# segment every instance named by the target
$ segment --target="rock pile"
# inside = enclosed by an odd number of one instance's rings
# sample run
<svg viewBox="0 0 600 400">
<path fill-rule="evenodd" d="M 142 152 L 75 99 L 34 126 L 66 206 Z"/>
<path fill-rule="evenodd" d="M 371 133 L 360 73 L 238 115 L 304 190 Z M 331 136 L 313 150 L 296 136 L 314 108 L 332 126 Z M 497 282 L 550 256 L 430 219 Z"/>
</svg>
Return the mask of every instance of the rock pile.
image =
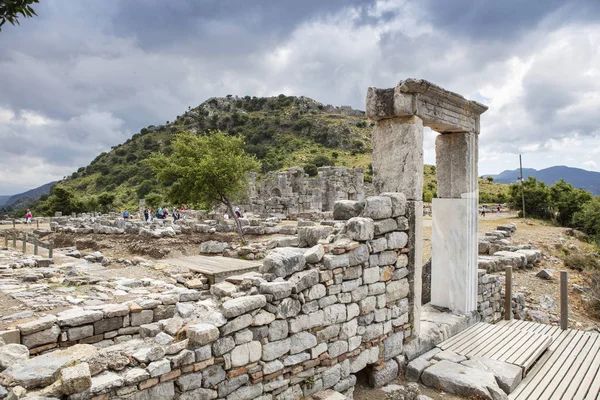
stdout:
<svg viewBox="0 0 600 400">
<path fill-rule="evenodd" d="M 511 245 L 510 238 L 512 233 L 516 231 L 516 226 L 513 224 L 498 226 L 496 231 L 490 232 L 486 232 L 484 237 L 479 239 L 479 268 L 490 272 L 503 271 L 506 266 L 511 266 L 515 269 L 526 268 L 531 268 L 542 261 L 542 252 L 531 245 Z"/>
</svg>

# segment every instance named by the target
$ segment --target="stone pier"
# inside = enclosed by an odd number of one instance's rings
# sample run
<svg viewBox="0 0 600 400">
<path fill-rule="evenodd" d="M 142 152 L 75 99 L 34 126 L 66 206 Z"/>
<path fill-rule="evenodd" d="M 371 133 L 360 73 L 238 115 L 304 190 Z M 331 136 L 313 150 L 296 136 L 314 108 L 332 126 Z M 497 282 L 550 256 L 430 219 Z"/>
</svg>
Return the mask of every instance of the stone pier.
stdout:
<svg viewBox="0 0 600 400">
<path fill-rule="evenodd" d="M 422 239 L 422 209 L 423 165 L 423 127 L 427 126 L 441 135 L 436 138 L 436 161 L 437 165 L 438 197 L 433 203 L 433 220 L 431 289 L 432 295 L 431 304 L 466 313 L 477 309 L 477 234 L 478 196 L 477 175 L 479 119 L 487 107 L 423 80 L 408 79 L 400 82 L 395 88 L 383 89 L 369 88 L 367 96 L 367 116 L 378 122 L 372 134 L 374 183 L 379 192 L 391 191 L 404 193 L 407 197 L 409 236 L 412 240 L 409 246 L 409 267 L 412 279 L 409 299 L 414 319 L 414 334 L 418 336 L 421 299 Z"/>
</svg>

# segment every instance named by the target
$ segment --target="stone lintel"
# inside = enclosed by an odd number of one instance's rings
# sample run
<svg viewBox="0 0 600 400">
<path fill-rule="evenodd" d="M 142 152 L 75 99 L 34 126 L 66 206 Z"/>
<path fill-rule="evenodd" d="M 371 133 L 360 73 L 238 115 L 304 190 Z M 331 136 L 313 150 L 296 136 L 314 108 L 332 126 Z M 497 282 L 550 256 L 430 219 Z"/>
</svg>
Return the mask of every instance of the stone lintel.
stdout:
<svg viewBox="0 0 600 400">
<path fill-rule="evenodd" d="M 367 117 L 373 120 L 379 120 L 397 117 L 417 116 L 423 120 L 423 124 L 440 133 L 471 132 L 479 133 L 479 116 L 487 110 L 486 106 L 477 102 L 468 100 L 457 94 L 446 90 L 425 80 L 409 79 L 400 82 L 395 88 L 386 89 L 368 88 L 366 112 Z"/>
</svg>

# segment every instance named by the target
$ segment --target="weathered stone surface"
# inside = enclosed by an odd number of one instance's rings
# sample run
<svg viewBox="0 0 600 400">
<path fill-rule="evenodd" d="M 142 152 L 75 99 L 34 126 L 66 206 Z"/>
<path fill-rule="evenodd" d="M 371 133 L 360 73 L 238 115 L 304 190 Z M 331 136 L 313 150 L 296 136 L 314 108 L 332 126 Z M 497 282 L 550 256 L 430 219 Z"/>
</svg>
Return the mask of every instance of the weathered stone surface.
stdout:
<svg viewBox="0 0 600 400">
<path fill-rule="evenodd" d="M 226 324 L 222 327 L 220 329 L 222 335 L 227 335 L 240 330 L 246 328 L 252 324 L 253 320 L 252 315 L 248 314 L 244 314 L 232 320 Z"/>
<path fill-rule="evenodd" d="M 270 324 L 268 334 L 269 341 L 273 342 L 274 341 L 281 340 L 287 337 L 289 332 L 287 320 L 275 320 Z"/>
<path fill-rule="evenodd" d="M 404 193 L 399 193 L 385 192 L 380 194 L 380 196 L 385 196 L 390 198 L 392 203 L 392 219 L 400 216 L 404 216 L 406 213 L 406 204 L 407 200 Z"/>
<path fill-rule="evenodd" d="M 41 331 L 49 328 L 56 323 L 57 319 L 55 315 L 50 314 L 35 320 L 17 325 L 17 327 L 20 331 L 22 335 L 29 335 L 33 333 Z"/>
<path fill-rule="evenodd" d="M 304 255 L 305 250 L 296 248 L 276 248 L 265 258 L 263 264 L 260 268 L 260 271 L 264 273 L 272 273 L 279 277 L 286 277 L 296 272 L 302 271 L 305 268 L 306 262 Z"/>
<path fill-rule="evenodd" d="M 305 251 L 304 255 L 307 263 L 313 264 L 319 262 L 320 262 L 324 255 L 324 249 L 322 245 L 318 244 L 314 246 Z"/>
<path fill-rule="evenodd" d="M 378 121 L 372 133 L 372 141 L 373 151 L 372 162 L 374 174 L 373 181 L 377 192 L 403 192 L 408 200 L 422 200 L 423 174 L 423 121 L 417 117 L 404 117 L 406 118 L 386 119 Z"/>
<path fill-rule="evenodd" d="M 142 347 L 132 354 L 132 357 L 139 362 L 144 363 L 155 361 L 162 358 L 166 353 L 162 346 L 155 345 L 154 346 Z"/>
<path fill-rule="evenodd" d="M 271 294 L 274 300 L 279 300 L 288 297 L 292 292 L 293 284 L 289 282 L 280 282 L 276 281 L 274 282 L 264 282 L 260 284 L 259 291 L 262 294 Z"/>
<path fill-rule="evenodd" d="M 284 298 L 277 308 L 277 317 L 286 319 L 298 315 L 301 309 L 301 305 L 299 301 L 295 299 L 289 298 Z"/>
<path fill-rule="evenodd" d="M 397 249 L 404 248 L 408 243 L 408 235 L 404 232 L 391 232 L 386 235 L 387 243 L 387 249 Z"/>
<path fill-rule="evenodd" d="M 353 240 L 362 241 L 372 240 L 374 236 L 374 223 L 372 219 L 369 218 L 357 217 L 349 219 L 346 225 L 346 232 L 349 238 Z"/>
<path fill-rule="evenodd" d="M 161 359 L 156 361 L 151 362 L 146 368 L 149 373 L 151 377 L 156 377 L 167 373 L 171 371 L 171 364 L 169 360 L 165 359 Z"/>
<path fill-rule="evenodd" d="M 291 347 L 291 341 L 288 337 L 286 339 L 278 341 L 268 343 L 262 346 L 262 361 L 271 361 L 276 359 L 289 352 Z"/>
<path fill-rule="evenodd" d="M 317 344 L 317 338 L 313 334 L 306 332 L 300 332 L 295 334 L 290 337 L 291 342 L 290 343 L 290 353 L 295 354 L 306 350 L 315 347 Z"/>
<path fill-rule="evenodd" d="M 119 329 L 119 328 L 123 327 L 123 317 L 118 317 L 106 318 L 102 319 L 94 323 L 94 334 L 99 334 Z"/>
<path fill-rule="evenodd" d="M 203 381 L 202 382 L 202 386 L 206 388 L 215 386 L 220 383 L 226 379 L 226 373 L 221 365 L 214 365 L 204 369 L 202 372 Z"/>
<path fill-rule="evenodd" d="M 84 356 L 88 356 L 99 353 L 95 347 L 90 345 L 78 344 L 63 350 L 59 350 L 48 354 L 41 355 L 18 364 L 15 364 L 6 369 L 3 374 L 13 379 L 18 384 L 26 388 L 32 388 L 50 385 L 54 380 L 57 372 L 64 366 L 76 360 L 82 359 Z"/>
<path fill-rule="evenodd" d="M 62 369 L 60 373 L 60 378 L 62 382 L 62 389 L 63 393 L 68 395 L 85 391 L 90 388 L 92 384 L 92 380 L 89 365 L 86 363 L 79 363 L 74 366 Z"/>
<path fill-rule="evenodd" d="M 212 400 L 217 398 L 218 394 L 216 390 L 214 390 L 203 388 L 199 388 L 188 392 L 183 393 L 179 396 L 179 400 Z"/>
<path fill-rule="evenodd" d="M 383 369 L 379 370 L 372 369 L 369 374 L 369 383 L 371 387 L 377 388 L 381 388 L 386 384 L 393 381 L 398 377 L 398 373 L 399 369 L 396 360 L 390 359 L 385 362 L 385 365 Z"/>
<path fill-rule="evenodd" d="M 361 244 L 356 248 L 349 252 L 349 266 L 353 266 L 368 262 L 369 258 L 369 252 L 367 244 Z M 350 279 L 349 277 L 344 279 Z"/>
<path fill-rule="evenodd" d="M 29 351 L 27 347 L 23 345 L 17 344 L 8 344 L 0 347 L 0 368 L 5 369 L 18 362 L 29 359 Z"/>
<path fill-rule="evenodd" d="M 59 326 L 78 326 L 86 324 L 90 324 L 102 319 L 104 315 L 102 311 L 94 310 L 81 310 L 75 309 L 73 310 L 69 310 L 62 312 L 57 315 L 57 318 Z"/>
<path fill-rule="evenodd" d="M 129 370 L 124 374 L 125 385 L 130 385 L 138 383 L 147 379 L 151 376 L 149 374 L 145 369 L 141 368 L 133 368 Z"/>
<path fill-rule="evenodd" d="M 421 356 L 409 362 L 406 368 L 405 376 L 407 380 L 417 382 L 419 381 L 424 370 L 432 364 L 426 357 Z"/>
<path fill-rule="evenodd" d="M 365 199 L 365 206 L 361 215 L 361 216 L 366 218 L 370 218 L 374 220 L 380 220 L 392 217 L 392 203 L 390 197 L 382 196 L 370 196 Z"/>
<path fill-rule="evenodd" d="M 473 397 L 477 396 L 485 399 L 502 400 L 509 399 L 505 392 L 500 389 L 493 374 L 489 372 L 483 371 L 449 361 L 443 360 L 423 370 L 421 378 L 423 383 L 427 386 L 443 390 L 455 394 L 466 397 Z"/>
<path fill-rule="evenodd" d="M 258 384 L 250 386 L 244 386 L 238 389 L 234 392 L 227 396 L 227 400 L 251 400 L 261 395 L 263 391 L 263 387 L 262 383 L 258 383 Z"/>
<path fill-rule="evenodd" d="M 308 288 L 318 283 L 319 279 L 319 274 L 317 269 L 309 269 L 309 270 L 296 273 L 291 276 L 287 281 L 294 284 L 293 293 L 299 293 Z"/>
<path fill-rule="evenodd" d="M 234 348 L 231 352 L 231 362 L 233 367 L 243 366 L 249 363 L 258 361 L 261 357 L 262 347 L 260 341 L 251 341 L 251 342 L 242 344 Z"/>
<path fill-rule="evenodd" d="M 461 362 L 461 364 L 474 368 L 490 372 L 494 375 L 498 384 L 503 391 L 508 394 L 515 390 L 522 379 L 522 369 L 516 365 L 487 358 L 477 357 Z"/>
<path fill-rule="evenodd" d="M 52 325 L 52 327 L 48 329 L 36 332 L 32 334 L 25 336 L 21 337 L 21 343 L 30 349 L 39 346 L 46 344 L 53 343 L 57 342 L 58 337 L 61 331 L 57 325 Z"/>
<path fill-rule="evenodd" d="M 386 287 L 386 298 L 387 302 L 392 302 L 401 299 L 405 297 L 409 294 L 409 286 L 407 278 L 396 281 L 393 281 L 388 283 Z"/>
<path fill-rule="evenodd" d="M 217 254 L 221 253 L 227 249 L 229 248 L 229 244 L 225 242 L 212 241 L 208 241 L 200 244 L 200 251 L 201 253 L 210 254 Z"/>
<path fill-rule="evenodd" d="M 364 209 L 364 202 L 355 201 L 351 200 L 339 200 L 334 203 L 333 212 L 333 220 L 347 220 L 354 217 L 358 217 Z"/>
<path fill-rule="evenodd" d="M 399 332 L 393 334 L 389 337 L 383 341 L 384 347 L 384 359 L 388 360 L 401 354 L 402 354 L 403 350 L 404 335 L 403 332 Z"/>
<path fill-rule="evenodd" d="M 308 226 L 304 227 L 298 227 L 298 236 L 299 242 L 298 247 L 310 247 L 314 246 L 318 243 L 320 239 L 325 238 L 331 233 L 332 228 L 328 226 Z"/>
<path fill-rule="evenodd" d="M 91 392 L 96 394 L 100 393 L 104 393 L 112 389 L 120 387 L 124 384 L 124 379 L 120 376 L 112 372 L 107 371 L 100 374 L 96 376 L 92 377 L 92 382 L 90 390 Z"/>
<path fill-rule="evenodd" d="M 233 318 L 266 305 L 266 299 L 264 295 L 256 295 L 252 296 L 245 296 L 229 300 L 223 303 L 222 307 L 223 309 L 223 314 L 228 318 Z"/>
<path fill-rule="evenodd" d="M 535 276 L 546 280 L 551 280 L 553 277 L 553 275 L 551 271 L 547 269 L 541 269 Z"/>
<path fill-rule="evenodd" d="M 218 391 L 219 397 L 224 397 L 231 393 L 241 386 L 249 381 L 249 376 L 246 374 L 240 375 L 230 379 L 228 379 L 218 385 Z"/>
<path fill-rule="evenodd" d="M 214 342 L 219 336 L 219 330 L 214 325 L 210 324 L 201 323 L 189 326 L 187 332 L 187 337 L 193 344 L 202 346 Z"/>
</svg>

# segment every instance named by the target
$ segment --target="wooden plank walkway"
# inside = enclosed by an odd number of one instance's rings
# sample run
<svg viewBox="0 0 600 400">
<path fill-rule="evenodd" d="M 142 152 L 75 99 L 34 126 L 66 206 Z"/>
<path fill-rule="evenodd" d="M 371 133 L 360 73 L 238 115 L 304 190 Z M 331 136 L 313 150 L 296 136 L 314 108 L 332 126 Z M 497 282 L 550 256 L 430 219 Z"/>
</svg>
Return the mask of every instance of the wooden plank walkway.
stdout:
<svg viewBox="0 0 600 400">
<path fill-rule="evenodd" d="M 551 336 L 553 341 L 549 348 L 528 372 L 525 378 L 512 394 L 508 395 L 510 400 L 546 400 L 551 399 L 574 400 L 600 399 L 600 334 L 575 330 L 562 330 L 556 326 L 544 325 L 532 322 L 512 320 L 499 323 L 502 327 L 536 333 L 541 332 Z"/>
<path fill-rule="evenodd" d="M 505 362 L 520 366 L 525 373 L 552 343 L 552 337 L 546 334 L 525 330 L 516 329 L 509 326 L 488 324 L 479 322 L 451 338 L 437 345 L 441 350 L 450 350 L 458 354 L 468 357 L 482 357 Z"/>
<path fill-rule="evenodd" d="M 207 256 L 197 255 L 161 260 L 162 263 L 189 268 L 189 269 L 203 274 L 208 277 L 211 284 L 222 281 L 228 276 L 246 273 L 253 271 L 257 271 L 262 264 L 262 262 L 243 260 L 228 257 L 218 256 Z"/>
</svg>

